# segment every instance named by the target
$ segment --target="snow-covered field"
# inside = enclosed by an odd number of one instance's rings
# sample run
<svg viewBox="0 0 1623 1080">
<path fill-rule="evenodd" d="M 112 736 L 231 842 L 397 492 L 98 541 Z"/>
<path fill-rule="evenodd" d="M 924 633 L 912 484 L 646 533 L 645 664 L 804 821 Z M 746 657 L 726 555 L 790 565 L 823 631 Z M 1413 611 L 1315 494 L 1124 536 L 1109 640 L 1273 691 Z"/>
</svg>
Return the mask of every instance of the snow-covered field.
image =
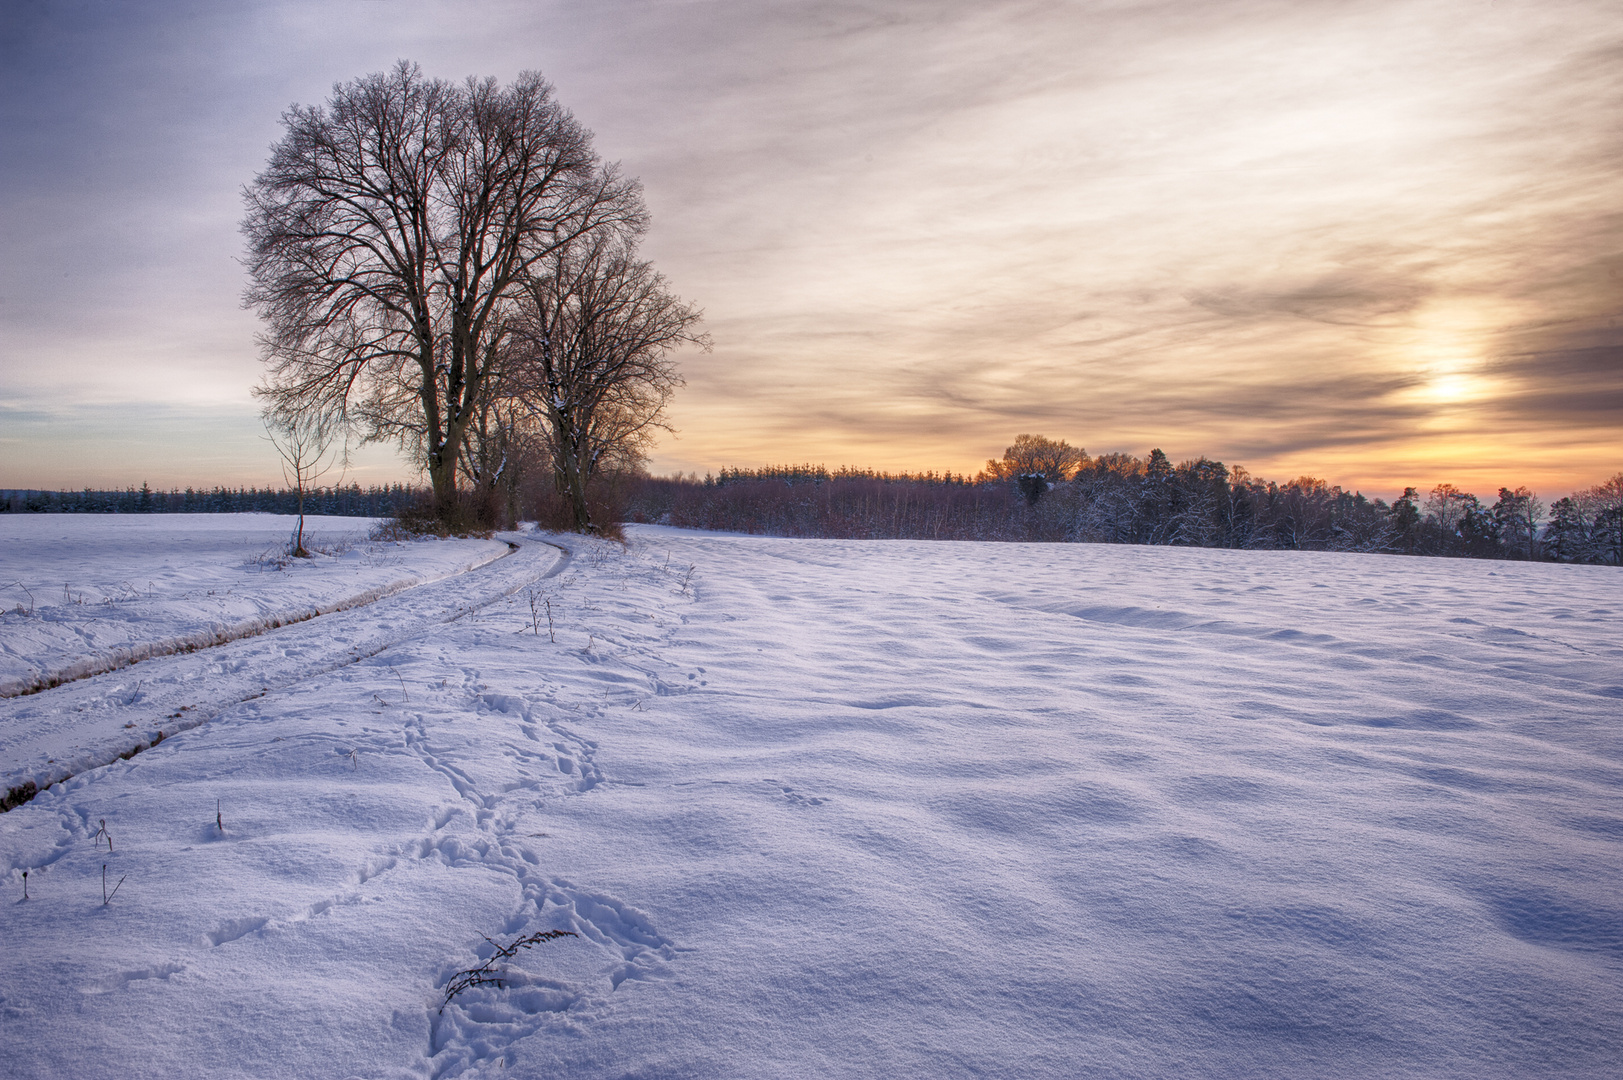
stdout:
<svg viewBox="0 0 1623 1080">
<path fill-rule="evenodd" d="M 102 515 L 5 514 L 0 525 L 0 697 L 13 696 L 158 655 L 217 644 L 327 612 L 363 604 L 408 587 L 461 572 L 507 553 L 507 546 L 495 541 L 465 540 L 429 544 L 375 543 L 366 538 L 377 519 L 306 516 L 306 546 L 319 549 L 316 558 L 291 560 L 283 556 L 297 518 L 268 514 Z"/>
<path fill-rule="evenodd" d="M 0 1055 L 7 1077 L 906 1076 L 1607 1077 L 1623 1056 L 1623 575 L 1610 568 L 1096 546 L 797 541 L 633 528 L 629 545 L 517 533 L 512 557 L 371 605 L 0 703 L 0 733 L 19 719 L 66 746 L 77 723 L 149 722 L 136 673 L 218 715 L 125 761 L 83 772 L 0 817 Z M 441 1008 L 449 981 L 518 937 L 551 928 L 578 934 L 516 953 L 500 986 L 474 987 Z M 62 700 L 55 721 L 16 709 Z"/>
</svg>

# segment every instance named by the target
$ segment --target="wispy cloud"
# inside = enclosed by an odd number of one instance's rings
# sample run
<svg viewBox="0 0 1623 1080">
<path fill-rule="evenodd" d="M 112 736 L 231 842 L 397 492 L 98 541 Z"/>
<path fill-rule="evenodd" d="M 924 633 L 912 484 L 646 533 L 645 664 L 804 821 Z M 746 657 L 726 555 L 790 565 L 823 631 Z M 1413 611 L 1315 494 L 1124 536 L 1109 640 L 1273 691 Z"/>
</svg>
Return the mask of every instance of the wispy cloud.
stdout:
<svg viewBox="0 0 1623 1080">
<path fill-rule="evenodd" d="M 246 401 L 256 371 L 250 318 L 237 307 L 236 189 L 263 163 L 281 108 L 405 55 L 446 76 L 542 68 L 613 159 L 644 179 L 656 222 L 648 249 L 680 291 L 706 308 L 716 352 L 685 359 L 688 382 L 655 466 L 674 469 L 802 458 L 902 467 L 972 468 L 1020 431 L 1039 430 L 1099 449 L 1211 454 L 1272 475 L 1312 471 L 1365 487 L 1438 480 L 1588 483 L 1623 466 L 1617 349 L 1623 346 L 1623 26 L 1604 0 L 1401 0 L 1017 3 L 604 3 L 278 3 L 248 9 L 111 2 L 20 9 L 5 57 L 8 192 L 0 314 L 5 384 L 43 401 L 55 390 L 90 401 Z"/>
</svg>

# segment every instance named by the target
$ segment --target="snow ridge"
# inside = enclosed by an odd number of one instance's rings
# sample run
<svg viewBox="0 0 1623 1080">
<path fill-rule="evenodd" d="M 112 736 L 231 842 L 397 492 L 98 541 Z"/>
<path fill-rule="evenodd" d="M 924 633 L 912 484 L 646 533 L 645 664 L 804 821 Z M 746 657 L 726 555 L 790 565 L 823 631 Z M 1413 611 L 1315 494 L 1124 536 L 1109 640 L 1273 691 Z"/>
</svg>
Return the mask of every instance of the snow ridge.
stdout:
<svg viewBox="0 0 1623 1080">
<path fill-rule="evenodd" d="M 965 1078 L 1140 1080 L 1147 1077 L 1534 1080 L 1615 1077 L 1623 1046 L 1615 992 L 1623 973 L 1622 577 L 1609 568 L 1443 562 L 1324 554 L 716 537 L 638 526 L 625 548 L 589 538 L 554 538 L 575 554 L 549 579 L 537 540 L 479 573 L 199 654 L 152 660 L 153 687 L 111 674 L 0 705 L 0 737 L 52 700 L 67 707 L 39 728 L 40 748 L 87 723 L 147 717 L 148 693 L 178 701 L 273 687 L 143 754 L 77 775 L 0 819 L 0 1054 L 10 1078 L 511 1077 Z M 440 1010 L 449 981 L 516 937 L 551 929 L 579 933 L 502 961 L 504 985 L 470 989 Z M 315 676 L 308 668 L 390 640 L 397 644 Z M 124 889 L 102 904 L 102 867 Z"/>
<path fill-rule="evenodd" d="M 364 660 L 435 627 L 453 622 L 564 570 L 571 556 L 565 543 L 549 543 L 513 533 L 494 557 L 472 560 L 474 569 L 398 589 L 380 600 L 332 612 L 323 620 L 294 622 L 195 652 L 177 652 L 147 660 L 133 686 L 115 670 L 61 685 L 42 693 L 0 700 L 0 791 L 17 792 L 12 801 L 24 801 L 29 784 L 37 792 L 78 773 L 133 755 L 177 733 L 198 726 L 234 705 Z"/>
<path fill-rule="evenodd" d="M 33 694 L 66 683 L 117 670 L 149 659 L 215 647 L 325 615 L 371 604 L 400 592 L 476 570 L 511 553 L 512 549 L 498 550 L 483 553 L 460 564 L 431 574 L 411 573 L 383 585 L 364 589 L 333 601 L 293 605 L 229 624 L 213 624 L 204 628 L 113 649 L 24 675 L 0 678 L 0 699 Z"/>
</svg>

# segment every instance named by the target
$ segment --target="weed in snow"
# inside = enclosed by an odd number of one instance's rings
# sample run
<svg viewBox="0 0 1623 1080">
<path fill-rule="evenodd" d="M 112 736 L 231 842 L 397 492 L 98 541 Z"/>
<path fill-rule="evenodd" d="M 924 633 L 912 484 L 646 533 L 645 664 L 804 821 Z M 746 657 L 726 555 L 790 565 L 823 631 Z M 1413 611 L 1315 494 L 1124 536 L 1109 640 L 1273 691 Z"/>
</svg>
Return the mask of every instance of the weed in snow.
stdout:
<svg viewBox="0 0 1623 1080">
<path fill-rule="evenodd" d="M 2 587 L 8 589 L 15 587 L 28 595 L 28 605 L 26 610 L 19 601 L 14 610 L 16 614 L 33 616 L 35 609 L 35 601 L 32 593 L 19 579 Z"/>
<path fill-rule="evenodd" d="M 483 964 L 458 972 L 447 985 L 446 994 L 439 1011 L 443 1014 L 444 1008 L 460 993 L 476 986 L 493 985 L 499 988 L 503 987 L 503 973 L 495 966 L 502 960 L 510 958 L 521 949 L 528 949 L 537 944 L 566 937 L 579 937 L 575 932 L 560 930 L 545 930 L 518 939 L 506 946 L 501 946 L 488 937 L 483 938 L 496 950 Z"/>
<path fill-rule="evenodd" d="M 540 616 L 544 612 L 548 624 L 550 641 L 556 643 L 555 628 L 549 596 L 545 593 L 539 595 L 532 589 L 527 591 L 532 624 L 532 633 L 538 636 Z"/>
</svg>

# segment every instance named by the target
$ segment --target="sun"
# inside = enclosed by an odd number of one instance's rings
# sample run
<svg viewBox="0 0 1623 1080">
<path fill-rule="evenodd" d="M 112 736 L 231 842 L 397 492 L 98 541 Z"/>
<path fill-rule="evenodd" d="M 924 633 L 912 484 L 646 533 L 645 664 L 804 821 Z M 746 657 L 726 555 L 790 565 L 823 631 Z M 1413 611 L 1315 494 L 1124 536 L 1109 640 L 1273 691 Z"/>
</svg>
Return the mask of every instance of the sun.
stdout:
<svg viewBox="0 0 1623 1080">
<path fill-rule="evenodd" d="M 1421 387 L 1421 394 L 1426 400 L 1441 404 L 1454 404 L 1466 402 L 1484 396 L 1486 391 L 1485 380 L 1466 372 L 1446 372 L 1432 377 Z"/>
</svg>

